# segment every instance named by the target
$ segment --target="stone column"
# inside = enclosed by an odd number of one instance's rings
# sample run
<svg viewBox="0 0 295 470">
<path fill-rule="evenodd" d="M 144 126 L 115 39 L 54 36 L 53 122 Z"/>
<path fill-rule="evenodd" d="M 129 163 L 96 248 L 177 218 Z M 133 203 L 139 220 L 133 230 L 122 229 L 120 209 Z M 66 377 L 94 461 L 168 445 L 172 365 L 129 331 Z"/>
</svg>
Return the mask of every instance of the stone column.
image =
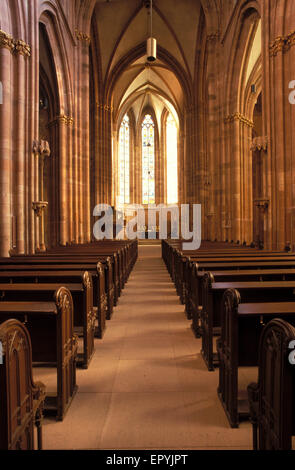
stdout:
<svg viewBox="0 0 295 470">
<path fill-rule="evenodd" d="M 36 217 L 35 218 L 34 230 L 35 236 L 35 249 L 38 253 L 40 250 L 40 237 L 39 239 L 40 231 L 40 218 L 39 214 L 36 214 L 35 206 L 35 202 L 39 201 L 40 197 L 39 190 L 39 186 L 40 182 L 39 180 L 40 152 L 39 147 L 37 142 L 37 146 L 35 151 L 34 152 L 34 180 L 33 187 L 34 185 L 35 198 L 33 203 L 33 207 L 32 207 L 35 212 Z"/>
<path fill-rule="evenodd" d="M 89 138 L 90 134 L 89 115 L 89 47 L 91 39 L 90 36 L 83 32 L 76 31 L 76 37 L 80 46 L 78 51 L 79 59 L 79 92 L 80 96 L 79 105 L 79 116 L 81 136 L 80 141 L 80 169 L 81 171 L 80 176 L 82 184 L 80 190 L 80 204 L 79 204 L 82 216 L 82 226 L 80 229 L 80 241 L 85 242 L 89 242 L 91 238 L 90 227 L 90 159 L 90 147 Z"/>
<path fill-rule="evenodd" d="M 17 87 L 16 91 L 17 97 L 17 105 L 16 110 L 17 116 L 16 133 L 15 146 L 16 144 L 15 159 L 15 169 L 16 173 L 15 178 L 15 203 L 16 225 L 16 252 L 19 254 L 25 254 L 25 147 L 26 137 L 25 133 L 26 111 L 26 61 L 29 56 L 30 58 L 30 48 L 25 42 L 18 40 L 15 44 L 15 51 L 17 54 L 16 63 L 17 61 Z"/>
<path fill-rule="evenodd" d="M 56 117 L 58 125 L 58 137 L 59 159 L 58 169 L 59 183 L 59 243 L 64 247 L 69 241 L 69 205 L 68 176 L 69 176 L 68 169 L 68 156 L 70 153 L 70 149 L 68 145 L 69 128 L 73 123 L 73 118 L 63 115 Z"/>
<path fill-rule="evenodd" d="M 72 241 L 77 245 L 79 238 L 79 207 L 78 198 L 79 200 L 78 193 L 79 195 L 78 188 L 78 181 L 79 177 L 78 164 L 78 124 L 76 119 L 75 124 L 73 130 L 73 150 L 72 161 L 73 183 L 72 187 L 73 195 L 73 217 L 72 226 L 73 234 Z"/>
<path fill-rule="evenodd" d="M 218 105 L 217 86 L 218 68 L 217 51 L 219 39 L 219 33 L 215 32 L 207 36 L 207 71 L 208 93 L 208 111 L 207 134 L 208 172 L 207 178 L 211 184 L 207 186 L 208 190 L 208 206 L 207 210 L 208 238 L 212 241 L 221 237 L 220 222 L 218 219 L 218 213 L 220 209 L 219 178 L 219 143 L 218 122 L 217 115 Z"/>
<path fill-rule="evenodd" d="M 99 186 L 96 192 L 98 196 L 98 203 L 102 203 L 111 204 L 112 198 L 112 108 L 107 104 L 101 102 L 97 104 L 98 110 L 98 137 L 99 145 L 96 157 L 96 184 Z"/>
<path fill-rule="evenodd" d="M 106 174 L 106 190 L 107 204 L 111 205 L 112 193 L 112 115 L 113 109 L 110 105 L 106 105 L 106 141 L 105 146 L 106 154 L 105 152 Z"/>
<path fill-rule="evenodd" d="M 11 132 L 12 122 L 11 106 L 12 102 L 12 77 L 11 73 L 12 67 L 12 52 L 14 49 L 14 44 L 11 36 L 0 30 L 0 81 L 2 85 L 3 102 L 0 106 L 0 195 L 0 256 L 8 256 L 11 245 L 11 184 L 10 180 L 11 170 L 11 150 L 12 136 Z"/>
<path fill-rule="evenodd" d="M 251 150 L 253 154 L 253 159 L 252 172 L 255 172 L 254 177 L 255 179 L 253 191 L 253 204 L 254 208 L 253 217 L 253 230 L 255 227 L 255 231 L 253 240 L 254 244 L 260 248 L 265 248 L 267 233 L 267 222 L 268 210 L 270 202 L 268 191 L 266 166 L 267 160 L 267 150 L 268 140 L 266 136 L 255 138 L 252 143 Z"/>
<path fill-rule="evenodd" d="M 44 211 L 48 205 L 48 201 L 44 201 L 44 159 L 50 156 L 49 142 L 41 140 L 40 142 L 35 142 L 34 145 L 36 157 L 36 161 L 38 162 L 38 168 L 36 168 L 36 173 L 38 174 L 39 186 L 39 200 L 33 202 L 33 209 L 36 216 L 38 233 L 36 233 L 36 241 L 38 241 L 38 245 L 36 247 L 36 251 L 41 251 L 41 252 L 46 250 L 45 243 L 45 232 L 44 215 Z"/>
<path fill-rule="evenodd" d="M 271 234 L 269 242 L 272 249 L 283 249 L 287 246 L 294 246 L 295 232 L 293 223 L 295 196 L 294 186 L 295 156 L 295 148 L 293 140 L 295 112 L 294 105 L 289 102 L 289 83 L 295 79 L 294 61 L 295 53 L 295 28 L 294 14 L 290 16 L 286 14 L 287 2 L 278 1 L 276 6 L 277 21 L 273 22 L 273 13 L 267 5 L 264 6 L 263 13 L 266 34 L 264 38 L 264 60 L 266 71 L 264 98 L 266 106 L 266 113 L 267 131 L 270 137 L 268 150 L 269 158 L 268 177 L 271 188 L 270 203 L 270 213 L 268 227 Z M 294 8 L 293 3 L 288 3 L 288 8 Z M 289 31 L 285 31 L 287 23 Z"/>
</svg>

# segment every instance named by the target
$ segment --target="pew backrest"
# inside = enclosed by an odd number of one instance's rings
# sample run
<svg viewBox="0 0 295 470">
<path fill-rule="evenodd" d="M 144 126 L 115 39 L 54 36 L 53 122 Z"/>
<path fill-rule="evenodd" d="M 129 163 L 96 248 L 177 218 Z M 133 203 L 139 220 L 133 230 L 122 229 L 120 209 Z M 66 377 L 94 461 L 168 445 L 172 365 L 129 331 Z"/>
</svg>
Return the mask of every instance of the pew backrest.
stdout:
<svg viewBox="0 0 295 470">
<path fill-rule="evenodd" d="M 45 397 L 45 386 L 41 383 L 34 383 L 32 372 L 32 351 L 30 337 L 26 327 L 20 322 L 14 319 L 10 319 L 0 325 L 0 339 L 2 346 L 2 354 L 0 370 L 0 450 L 34 450 L 34 433 L 35 415 L 38 408 L 42 408 Z"/>
<path fill-rule="evenodd" d="M 290 342 L 295 340 L 295 328 L 291 324 L 280 318 L 276 318 L 268 323 L 264 328 L 261 334 L 259 346 L 259 359 L 258 364 L 259 368 L 257 385 L 253 383 L 248 386 L 248 395 L 250 399 L 250 407 L 253 423 L 254 443 L 254 447 L 258 446 L 259 450 L 292 450 L 292 434 L 294 434 L 294 379 L 295 365 L 290 364 L 289 359 L 290 350 L 289 347 Z M 256 435 L 258 430 L 258 440 Z"/>
</svg>

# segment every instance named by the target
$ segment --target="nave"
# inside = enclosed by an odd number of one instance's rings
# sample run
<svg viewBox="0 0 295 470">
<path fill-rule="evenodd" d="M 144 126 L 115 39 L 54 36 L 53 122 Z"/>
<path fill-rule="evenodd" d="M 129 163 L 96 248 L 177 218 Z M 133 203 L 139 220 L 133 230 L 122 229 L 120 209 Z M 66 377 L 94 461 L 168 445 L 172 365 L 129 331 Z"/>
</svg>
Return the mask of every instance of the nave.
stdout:
<svg viewBox="0 0 295 470">
<path fill-rule="evenodd" d="M 162 259 L 160 246 L 139 245 L 139 258 L 136 263 L 102 339 L 95 339 L 95 352 L 88 370 L 77 369 L 78 391 L 63 421 L 57 423 L 54 418 L 45 418 L 43 424 L 43 449 L 50 449 L 252 449 L 252 431 L 250 422 L 241 423 L 239 429 L 231 429 L 217 396 L 218 369 L 209 373 L 200 354 L 201 340 L 195 338 L 174 287 Z M 242 372 L 241 379 L 247 384 L 257 378 Z M 47 382 L 44 375 L 42 381 Z"/>
</svg>

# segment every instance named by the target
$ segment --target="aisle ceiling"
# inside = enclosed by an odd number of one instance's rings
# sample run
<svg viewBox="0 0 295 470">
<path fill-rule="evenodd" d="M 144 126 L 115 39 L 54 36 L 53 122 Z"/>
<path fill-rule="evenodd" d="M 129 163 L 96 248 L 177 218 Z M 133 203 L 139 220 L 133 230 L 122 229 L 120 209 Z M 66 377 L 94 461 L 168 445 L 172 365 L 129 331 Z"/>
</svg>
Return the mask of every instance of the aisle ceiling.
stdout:
<svg viewBox="0 0 295 470">
<path fill-rule="evenodd" d="M 195 64 L 197 49 L 197 41 L 201 10 L 199 0 L 153 0 L 153 36 L 157 39 L 158 45 L 164 53 L 160 59 L 148 66 L 145 55 L 127 63 L 115 84 L 113 95 L 114 116 L 118 120 L 126 110 L 132 108 L 136 119 L 140 118 L 142 109 L 148 104 L 154 107 L 156 114 L 160 116 L 163 109 L 168 107 L 174 114 L 181 114 L 184 104 L 184 92 L 179 79 L 172 68 L 165 59 L 166 51 L 180 67 L 188 82 L 193 82 L 195 73 Z M 101 78 L 106 86 L 118 64 L 135 48 L 144 43 L 149 35 L 148 20 L 148 12 L 142 0 L 98 0 L 95 11 L 95 19 L 100 57 L 100 64 Z"/>
</svg>

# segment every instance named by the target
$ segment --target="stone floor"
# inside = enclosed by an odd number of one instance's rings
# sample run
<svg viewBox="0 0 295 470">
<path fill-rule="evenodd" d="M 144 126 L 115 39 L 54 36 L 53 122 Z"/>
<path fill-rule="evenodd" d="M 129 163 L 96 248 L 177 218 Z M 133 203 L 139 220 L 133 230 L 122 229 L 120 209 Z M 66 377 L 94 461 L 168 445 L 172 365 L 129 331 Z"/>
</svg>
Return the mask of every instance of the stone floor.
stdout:
<svg viewBox="0 0 295 470">
<path fill-rule="evenodd" d="M 110 321 L 103 340 L 96 340 L 96 351 L 88 370 L 77 370 L 77 379 L 79 389 L 63 422 L 55 422 L 53 418 L 44 421 L 44 449 L 240 449 L 250 449 L 252 437 L 250 423 L 242 423 L 239 429 L 231 429 L 217 396 L 218 371 L 208 373 L 200 356 L 200 342 L 194 336 L 164 264 L 161 259 L 160 246 L 139 246 L 139 258 Z"/>
</svg>

